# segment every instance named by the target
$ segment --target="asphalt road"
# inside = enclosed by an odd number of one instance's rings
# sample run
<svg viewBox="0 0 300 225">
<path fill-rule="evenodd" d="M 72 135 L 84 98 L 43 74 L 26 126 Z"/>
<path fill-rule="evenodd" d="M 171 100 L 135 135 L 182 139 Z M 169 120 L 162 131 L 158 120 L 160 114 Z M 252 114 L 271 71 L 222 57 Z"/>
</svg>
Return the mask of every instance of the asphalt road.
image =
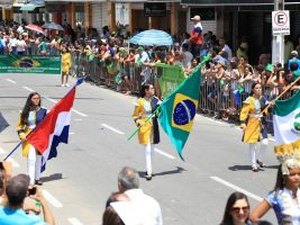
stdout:
<svg viewBox="0 0 300 225">
<path fill-rule="evenodd" d="M 138 144 L 136 137 L 128 142 L 127 138 L 135 128 L 131 116 L 136 98 L 131 96 L 126 96 L 108 89 L 85 83 L 78 87 L 71 122 L 69 145 L 61 144 L 59 148 L 59 157 L 48 162 L 47 169 L 43 176 L 43 190 L 59 225 L 100 225 L 106 200 L 110 193 L 117 190 L 117 174 L 123 166 L 131 166 L 137 169 L 142 174 L 145 168 L 143 147 Z M 166 135 L 162 133 L 162 141 L 157 147 L 154 157 L 153 164 L 155 176 L 150 182 L 145 180 L 141 174 L 140 185 L 145 192 L 158 200 L 161 206 L 165 225 L 210 225 L 217 224 L 221 221 L 228 196 L 234 191 L 244 191 L 249 197 L 251 207 L 255 207 L 258 203 L 274 186 L 278 164 L 272 149 L 274 143 L 271 139 L 265 162 L 269 167 L 257 173 L 252 172 L 248 162 L 248 146 L 241 143 L 241 132 L 236 126 L 201 116 L 197 116 L 194 128 L 187 143 L 183 154 L 185 161 L 180 160 Z M 60 87 L 60 77 L 48 75 L 17 75 L 8 74 L 0 76 L 0 127 L 2 131 L 0 135 L 0 157 L 4 157 L 19 141 L 15 129 L 19 112 L 23 107 L 29 93 L 34 90 L 42 94 L 42 105 L 49 109 L 61 98 L 67 93 L 68 89 Z M 26 160 L 20 156 L 20 149 L 12 156 L 15 174 L 26 171 Z M 264 218 L 276 224 L 275 214 L 271 210 Z"/>
</svg>

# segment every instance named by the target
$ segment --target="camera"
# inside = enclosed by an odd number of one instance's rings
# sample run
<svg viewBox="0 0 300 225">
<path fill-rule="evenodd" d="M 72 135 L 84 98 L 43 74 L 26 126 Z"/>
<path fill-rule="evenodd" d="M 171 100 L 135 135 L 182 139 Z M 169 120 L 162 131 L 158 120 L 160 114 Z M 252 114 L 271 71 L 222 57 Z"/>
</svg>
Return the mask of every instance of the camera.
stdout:
<svg viewBox="0 0 300 225">
<path fill-rule="evenodd" d="M 35 187 L 31 187 L 33 188 L 28 189 L 29 195 L 35 195 L 37 191 L 37 188 Z"/>
</svg>

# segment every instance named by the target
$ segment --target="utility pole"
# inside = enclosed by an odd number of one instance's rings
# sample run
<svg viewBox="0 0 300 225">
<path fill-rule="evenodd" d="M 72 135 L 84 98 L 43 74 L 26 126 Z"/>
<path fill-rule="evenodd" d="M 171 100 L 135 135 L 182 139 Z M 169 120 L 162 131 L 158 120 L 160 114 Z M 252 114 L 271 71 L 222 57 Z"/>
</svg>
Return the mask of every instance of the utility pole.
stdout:
<svg viewBox="0 0 300 225">
<path fill-rule="evenodd" d="M 272 64 L 279 62 L 284 66 L 284 35 L 282 34 L 273 36 L 272 43 Z M 274 11 L 283 10 L 284 10 L 284 0 L 274 0 Z"/>
</svg>

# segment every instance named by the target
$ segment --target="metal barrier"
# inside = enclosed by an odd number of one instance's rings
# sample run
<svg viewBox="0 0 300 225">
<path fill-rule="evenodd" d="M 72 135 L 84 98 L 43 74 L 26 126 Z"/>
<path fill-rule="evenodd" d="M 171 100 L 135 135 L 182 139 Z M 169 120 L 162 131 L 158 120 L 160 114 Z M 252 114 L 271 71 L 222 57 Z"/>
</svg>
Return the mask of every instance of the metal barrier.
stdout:
<svg viewBox="0 0 300 225">
<path fill-rule="evenodd" d="M 90 61 L 87 56 L 82 53 L 72 52 L 73 62 L 71 74 L 77 74 L 77 76 L 86 76 L 87 80 L 97 85 L 105 85 L 112 89 L 126 93 L 139 94 L 141 86 L 144 82 L 149 82 L 154 84 L 158 89 L 157 74 L 151 67 L 143 66 L 138 67 L 134 64 L 119 64 L 118 62 L 110 60 L 102 60 L 101 58 L 95 57 Z M 251 88 L 251 83 L 244 85 L 248 87 L 241 94 L 237 90 L 237 82 L 231 81 L 229 82 L 221 80 L 217 80 L 215 76 L 211 76 L 204 74 L 202 77 L 202 81 L 201 85 L 199 107 L 198 111 L 202 114 L 226 121 L 236 123 L 239 121 L 239 113 L 242 107 L 242 103 L 250 94 L 249 85 Z M 272 133 L 272 116 L 270 113 L 266 118 L 268 130 Z M 266 97 L 271 98 L 271 95 Z"/>
</svg>

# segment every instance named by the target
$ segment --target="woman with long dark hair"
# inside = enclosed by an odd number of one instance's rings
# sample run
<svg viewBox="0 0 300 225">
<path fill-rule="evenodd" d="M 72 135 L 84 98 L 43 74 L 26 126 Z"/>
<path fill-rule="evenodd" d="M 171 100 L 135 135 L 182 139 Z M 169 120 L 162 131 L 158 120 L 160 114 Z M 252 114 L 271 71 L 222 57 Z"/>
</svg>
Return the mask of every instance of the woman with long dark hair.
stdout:
<svg viewBox="0 0 300 225">
<path fill-rule="evenodd" d="M 228 198 L 224 214 L 223 219 L 220 225 L 250 225 L 249 217 L 250 207 L 248 199 L 246 195 L 240 192 L 234 192 Z"/>
<path fill-rule="evenodd" d="M 263 117 L 261 113 L 267 102 L 266 98 L 262 94 L 262 88 L 261 84 L 256 82 L 252 84 L 250 96 L 243 102 L 243 106 L 240 115 L 240 119 L 241 123 L 240 127 L 243 131 L 243 135 L 242 142 L 249 144 L 249 154 L 250 162 L 252 167 L 252 171 L 257 172 L 260 167 L 265 167 L 265 165 L 262 161 L 263 155 L 267 147 L 268 143 L 268 139 L 266 130 L 263 123 Z M 257 143 L 261 141 L 260 151 L 257 150 Z"/>
<path fill-rule="evenodd" d="M 157 118 L 155 116 L 151 119 L 146 122 L 147 118 L 156 110 L 160 101 L 155 95 L 154 85 L 145 83 L 141 88 L 140 98 L 138 99 L 132 116 L 137 126 L 141 126 L 141 127 L 138 133 L 138 138 L 140 144 L 144 145 L 145 149 L 146 167 L 146 179 L 151 181 L 152 177 L 152 156 L 154 149 L 154 144 L 158 144 L 160 140 L 159 134 L 159 130 Z"/>
<path fill-rule="evenodd" d="M 27 142 L 26 137 L 45 117 L 47 113 L 47 109 L 41 107 L 41 95 L 36 92 L 32 92 L 34 93 L 30 93 L 28 97 L 24 107 L 20 115 L 19 121 L 17 127 L 18 136 L 23 143 L 22 154 L 25 157 L 27 157 L 27 166 L 28 174 L 30 178 L 30 184 L 32 185 L 36 184 L 41 185 L 40 179 L 41 165 L 41 156 L 31 144 Z"/>
<path fill-rule="evenodd" d="M 276 215 L 279 225 L 296 225 L 300 224 L 300 192 L 299 188 L 300 184 L 300 161 L 299 156 L 293 156 L 285 159 L 278 169 L 277 177 L 274 189 L 270 192 L 267 196 L 253 211 L 250 215 L 251 221 L 258 221 L 262 217 L 263 217 L 272 207 Z"/>
<path fill-rule="evenodd" d="M 69 75 L 72 63 L 71 57 L 71 53 L 69 51 L 68 47 L 65 45 L 62 46 L 61 61 L 62 74 L 61 79 L 61 86 L 64 87 L 69 87 L 68 81 L 69 79 Z"/>
</svg>

